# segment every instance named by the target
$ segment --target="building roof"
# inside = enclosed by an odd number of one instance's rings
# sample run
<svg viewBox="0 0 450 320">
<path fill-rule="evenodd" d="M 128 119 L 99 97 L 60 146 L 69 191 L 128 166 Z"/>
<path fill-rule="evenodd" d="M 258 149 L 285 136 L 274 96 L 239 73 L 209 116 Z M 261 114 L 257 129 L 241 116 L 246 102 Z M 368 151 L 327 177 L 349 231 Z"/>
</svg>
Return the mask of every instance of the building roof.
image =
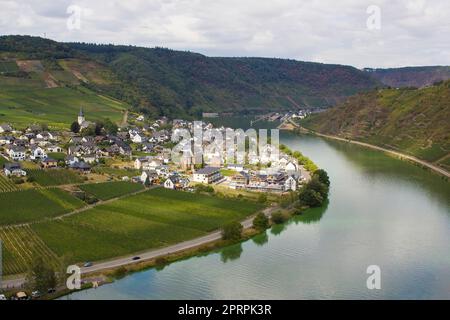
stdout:
<svg viewBox="0 0 450 320">
<path fill-rule="evenodd" d="M 206 167 L 201 169 L 200 169 L 195 172 L 195 174 L 211 174 L 215 172 L 220 170 L 220 168 L 216 167 Z"/>
</svg>

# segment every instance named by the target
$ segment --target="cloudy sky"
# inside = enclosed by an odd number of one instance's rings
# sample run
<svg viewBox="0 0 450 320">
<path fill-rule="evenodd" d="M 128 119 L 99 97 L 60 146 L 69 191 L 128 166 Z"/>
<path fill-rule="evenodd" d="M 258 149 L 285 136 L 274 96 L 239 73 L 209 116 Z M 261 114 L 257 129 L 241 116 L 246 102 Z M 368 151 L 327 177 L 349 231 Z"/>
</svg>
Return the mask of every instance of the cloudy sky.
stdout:
<svg viewBox="0 0 450 320">
<path fill-rule="evenodd" d="M 0 34 L 26 34 L 46 37 L 60 41 L 80 41 L 101 43 L 130 44 L 149 47 L 160 46 L 197 52 L 212 56 L 256 56 L 290 58 L 300 60 L 353 65 L 357 67 L 394 67 L 410 65 L 450 65 L 450 0 L 444 0 L 226 0 L 42 0 L 0 0 Z"/>
</svg>

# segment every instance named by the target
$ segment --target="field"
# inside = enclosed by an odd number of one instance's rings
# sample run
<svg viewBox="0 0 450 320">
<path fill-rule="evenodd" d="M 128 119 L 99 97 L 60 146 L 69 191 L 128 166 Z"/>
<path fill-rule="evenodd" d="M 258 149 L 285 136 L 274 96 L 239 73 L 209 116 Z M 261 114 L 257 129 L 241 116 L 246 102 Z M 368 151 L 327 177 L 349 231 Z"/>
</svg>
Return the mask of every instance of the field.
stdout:
<svg viewBox="0 0 450 320">
<path fill-rule="evenodd" d="M 7 192 L 16 191 L 20 189 L 12 182 L 9 179 L 2 175 L 0 175 L 0 193 L 5 192 Z"/>
<path fill-rule="evenodd" d="M 18 227 L 8 227 L 0 228 L 0 235 L 3 245 L 3 273 L 6 275 L 23 273 L 27 271 L 27 266 L 29 266 L 33 258 L 38 255 L 50 262 L 53 267 L 57 268 L 59 263 L 59 258 L 44 243 L 29 226 L 22 226 Z"/>
<path fill-rule="evenodd" d="M 14 192 L 0 193 L 0 226 L 3 225 L 17 224 L 41 220 L 45 218 L 57 216 L 74 210 L 83 206 L 85 203 L 64 191 L 59 189 L 33 189 L 31 190 L 18 191 Z"/>
<path fill-rule="evenodd" d="M 69 170 L 61 169 L 55 169 L 47 170 L 35 169 L 33 170 L 28 170 L 28 177 L 34 178 L 36 182 L 40 185 L 45 187 L 48 186 L 53 186 L 69 184 L 76 184 L 84 182 L 84 178 L 75 172 Z"/>
<path fill-rule="evenodd" d="M 48 221 L 31 225 L 33 229 L 53 251 L 60 256 L 68 252 L 72 253 L 74 262 L 105 259 L 168 245 L 207 234 L 232 220 L 239 220 L 262 208 L 259 204 L 248 202 L 187 193 L 158 188 L 107 204 L 101 205 L 77 215 L 71 216 L 60 220 Z"/>
<path fill-rule="evenodd" d="M 92 195 L 101 200 L 106 200 L 122 196 L 128 194 L 136 192 L 145 189 L 143 185 L 137 183 L 118 181 L 120 182 L 108 182 L 104 183 L 90 184 L 80 185 L 79 188 L 84 191 L 91 195 Z"/>
<path fill-rule="evenodd" d="M 46 123 L 50 126 L 57 129 L 68 129 L 70 125 L 77 117 L 80 108 L 82 106 L 87 120 L 92 121 L 109 118 L 113 121 L 117 122 L 121 120 L 123 116 L 123 111 L 128 108 L 124 103 L 99 95 L 83 87 L 70 88 L 66 87 L 50 88 L 45 88 L 43 84 L 38 80 L 15 78 L 0 77 L 0 85 L 3 89 L 0 93 L 0 123 L 7 122 L 13 123 L 18 127 L 25 127 L 31 123 Z"/>
</svg>

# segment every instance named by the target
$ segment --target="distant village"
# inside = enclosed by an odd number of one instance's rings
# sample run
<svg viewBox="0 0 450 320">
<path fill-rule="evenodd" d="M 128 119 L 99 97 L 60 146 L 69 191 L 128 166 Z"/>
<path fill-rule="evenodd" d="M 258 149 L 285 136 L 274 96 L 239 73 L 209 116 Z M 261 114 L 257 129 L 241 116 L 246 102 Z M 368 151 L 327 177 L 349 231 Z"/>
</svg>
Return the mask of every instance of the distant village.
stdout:
<svg viewBox="0 0 450 320">
<path fill-rule="evenodd" d="M 198 184 L 222 185 L 232 189 L 280 193 L 296 191 L 303 182 L 309 179 L 309 173 L 293 158 L 281 152 L 276 163 L 254 161 L 244 165 L 226 163 L 225 154 L 211 155 L 205 153 L 200 161 L 185 161 L 176 165 L 171 158 L 173 143 L 171 139 L 172 130 L 183 129 L 193 131 L 193 122 L 180 119 L 170 120 L 164 117 L 157 120 L 146 119 L 145 115 L 137 114 L 130 117 L 128 125 L 108 132 L 103 128 L 91 130 L 95 123 L 87 120 L 81 108 L 78 116 L 72 125 L 72 131 L 52 131 L 41 125 L 32 125 L 24 130 L 18 130 L 9 124 L 0 124 L 0 153 L 3 158 L 3 174 L 18 183 L 27 181 L 27 168 L 32 164 L 40 170 L 72 170 L 88 178 L 95 173 L 107 171 L 109 180 L 118 179 L 149 185 L 160 185 L 166 188 L 192 191 L 194 186 Z M 300 118 L 306 116 L 305 111 L 296 113 L 273 114 L 269 117 L 285 120 L 291 118 Z M 213 165 L 204 165 L 204 158 L 215 158 Z M 212 128 L 213 124 L 203 122 L 203 129 Z M 204 118 L 215 117 L 215 114 L 208 114 Z M 226 131 L 226 127 L 220 127 L 219 130 Z M 121 173 L 116 175 L 115 170 Z"/>
</svg>

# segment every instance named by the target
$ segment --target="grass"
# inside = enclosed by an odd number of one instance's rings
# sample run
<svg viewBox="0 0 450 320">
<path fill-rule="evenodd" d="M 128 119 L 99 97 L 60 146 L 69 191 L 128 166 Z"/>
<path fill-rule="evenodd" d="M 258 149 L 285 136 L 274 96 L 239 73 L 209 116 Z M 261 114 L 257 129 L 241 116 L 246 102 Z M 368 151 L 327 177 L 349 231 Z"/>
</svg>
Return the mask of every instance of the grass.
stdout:
<svg viewBox="0 0 450 320">
<path fill-rule="evenodd" d="M 14 192 L 0 193 L 0 225 L 4 225 L 17 224 L 38 221 L 43 219 L 60 215 L 74 210 L 83 206 L 85 203 L 64 191 L 56 188 L 54 189 L 34 189 Z"/>
<path fill-rule="evenodd" d="M 37 183 L 42 186 L 53 186 L 71 184 L 76 184 L 84 182 L 84 178 L 75 172 L 65 169 L 53 169 L 47 170 L 37 169 L 28 170 L 28 175 L 30 178 L 34 178 Z"/>
<path fill-rule="evenodd" d="M 116 168 L 109 166 L 104 166 L 106 167 L 98 166 L 100 167 L 96 167 L 91 170 L 95 173 L 101 174 L 105 174 L 113 176 L 122 177 L 126 176 L 131 177 L 135 176 L 140 175 L 140 171 L 138 170 L 132 169 L 128 169 Z"/>
<path fill-rule="evenodd" d="M 63 160 L 65 160 L 66 156 L 66 154 L 62 152 L 56 152 L 52 153 L 48 153 L 48 157 L 54 159 L 58 161 Z"/>
<path fill-rule="evenodd" d="M 118 182 L 107 182 L 103 183 L 91 184 L 80 185 L 79 188 L 89 194 L 94 196 L 99 199 L 106 200 L 122 196 L 128 194 L 136 192 L 144 189 L 144 186 L 140 184 L 131 182 L 120 181 Z"/>
<path fill-rule="evenodd" d="M 105 259 L 169 245 L 204 235 L 233 220 L 240 220 L 260 209 L 261 205 L 254 203 L 220 198 L 157 188 L 107 204 L 100 205 L 81 214 L 72 216 L 56 221 L 49 221 L 32 225 L 33 229 L 53 251 L 60 255 L 70 252 L 73 256 L 74 262 Z"/>
</svg>

